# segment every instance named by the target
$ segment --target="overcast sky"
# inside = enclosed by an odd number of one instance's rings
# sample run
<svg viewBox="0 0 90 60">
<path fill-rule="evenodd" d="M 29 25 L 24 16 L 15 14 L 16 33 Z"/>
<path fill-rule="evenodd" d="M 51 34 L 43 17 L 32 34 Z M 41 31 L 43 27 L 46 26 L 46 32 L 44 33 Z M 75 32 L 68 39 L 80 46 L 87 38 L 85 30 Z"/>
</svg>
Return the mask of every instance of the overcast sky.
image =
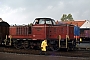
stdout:
<svg viewBox="0 0 90 60">
<path fill-rule="evenodd" d="M 72 15 L 75 21 L 76 20 L 90 20 L 90 0 L 0 0 L 0 18 L 2 18 L 2 19 L 10 24 L 25 24 L 32 23 L 36 17 L 48 17 L 52 18 L 56 20 L 60 20 L 61 16 L 64 14 L 70 14 L 68 13 L 72 14 Z"/>
</svg>

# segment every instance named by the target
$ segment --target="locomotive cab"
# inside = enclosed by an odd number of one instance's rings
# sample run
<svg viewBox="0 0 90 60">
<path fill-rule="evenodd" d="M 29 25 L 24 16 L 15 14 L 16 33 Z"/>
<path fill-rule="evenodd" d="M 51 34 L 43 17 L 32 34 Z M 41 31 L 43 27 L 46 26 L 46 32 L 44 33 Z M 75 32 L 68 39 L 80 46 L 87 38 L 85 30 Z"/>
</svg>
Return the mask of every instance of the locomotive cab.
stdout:
<svg viewBox="0 0 90 60">
<path fill-rule="evenodd" d="M 56 26 L 55 22 L 56 21 L 50 18 L 36 18 L 33 23 L 32 30 L 32 36 L 33 34 L 32 38 L 36 40 L 40 40 L 49 39 L 49 36 L 47 36 L 51 34 L 49 33 L 50 31 L 49 30 L 52 25 L 52 28 L 55 24 Z"/>
<path fill-rule="evenodd" d="M 34 25 L 39 24 L 44 24 L 55 25 L 55 20 L 54 20 L 50 18 L 36 18 L 33 23 Z"/>
</svg>

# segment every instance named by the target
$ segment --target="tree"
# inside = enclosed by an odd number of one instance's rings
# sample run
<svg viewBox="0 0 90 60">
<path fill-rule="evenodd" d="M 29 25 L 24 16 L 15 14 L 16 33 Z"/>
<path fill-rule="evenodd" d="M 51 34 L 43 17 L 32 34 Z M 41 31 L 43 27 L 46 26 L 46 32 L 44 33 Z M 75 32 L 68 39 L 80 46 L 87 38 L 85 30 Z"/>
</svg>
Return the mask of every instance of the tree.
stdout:
<svg viewBox="0 0 90 60">
<path fill-rule="evenodd" d="M 61 21 L 74 21 L 72 15 L 71 14 L 65 15 L 67 14 L 63 14 L 62 18 L 61 16 Z"/>
<path fill-rule="evenodd" d="M 68 21 L 74 21 L 72 15 L 70 14 L 69 13 L 67 17 Z"/>
<path fill-rule="evenodd" d="M 65 14 L 64 13 L 61 19 L 62 21 L 66 21 L 67 19 L 67 15 Z"/>
<path fill-rule="evenodd" d="M 28 24 L 28 26 L 32 26 L 33 23 L 29 23 L 31 24 Z"/>
</svg>

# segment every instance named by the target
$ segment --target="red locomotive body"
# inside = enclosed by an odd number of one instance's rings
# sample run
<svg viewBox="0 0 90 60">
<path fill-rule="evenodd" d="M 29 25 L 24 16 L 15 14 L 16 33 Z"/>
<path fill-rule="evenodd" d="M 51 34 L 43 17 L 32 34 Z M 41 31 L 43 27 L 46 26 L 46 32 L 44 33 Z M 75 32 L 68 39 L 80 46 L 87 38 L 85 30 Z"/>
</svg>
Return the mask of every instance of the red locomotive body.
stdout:
<svg viewBox="0 0 90 60">
<path fill-rule="evenodd" d="M 46 37 L 46 26 L 43 24 L 35 24 L 37 25 L 33 25 L 32 28 L 32 39 L 35 40 L 44 40 Z"/>
<path fill-rule="evenodd" d="M 30 27 L 30 25 L 22 26 L 18 25 L 20 26 L 11 26 L 9 30 L 9 37 L 11 42 L 10 42 L 11 44 L 9 45 L 13 45 L 17 48 L 26 48 L 24 49 L 28 48 L 31 48 L 40 49 L 40 45 L 42 40 L 47 39 L 48 43 L 48 49 L 57 50 L 60 48 L 64 48 L 71 49 L 75 47 L 75 44 L 76 42 L 74 38 L 74 27 L 73 25 L 65 24 L 56 25 L 54 20 L 50 18 L 38 18 L 34 19 L 39 21 L 38 22 L 37 25 L 35 21 L 34 22 Z"/>
<path fill-rule="evenodd" d="M 30 38 L 31 40 L 32 36 L 29 29 L 31 28 L 28 26 L 11 26 L 9 32 L 9 34 L 13 37 L 11 38 L 18 39 L 29 39 Z"/>
<path fill-rule="evenodd" d="M 66 39 L 66 35 L 68 35 L 70 39 L 73 39 L 73 35 L 74 29 L 73 31 L 73 26 L 68 25 L 66 24 L 62 24 L 64 25 L 54 26 L 49 26 L 49 27 L 47 31 L 49 31 L 49 33 L 47 33 L 48 37 L 48 38 L 53 39 L 58 39 L 59 34 L 60 35 L 62 39 Z"/>
</svg>

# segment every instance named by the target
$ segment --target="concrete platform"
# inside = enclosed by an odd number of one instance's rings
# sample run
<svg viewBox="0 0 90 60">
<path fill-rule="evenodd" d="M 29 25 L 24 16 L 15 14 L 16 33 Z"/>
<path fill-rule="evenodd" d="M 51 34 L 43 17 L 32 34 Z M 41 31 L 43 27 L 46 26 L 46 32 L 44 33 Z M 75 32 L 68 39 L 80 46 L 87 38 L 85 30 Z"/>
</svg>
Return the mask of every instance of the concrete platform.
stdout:
<svg viewBox="0 0 90 60">
<path fill-rule="evenodd" d="M 77 47 L 89 48 L 90 48 L 90 43 L 79 43 L 81 44 L 77 44 Z"/>
</svg>

